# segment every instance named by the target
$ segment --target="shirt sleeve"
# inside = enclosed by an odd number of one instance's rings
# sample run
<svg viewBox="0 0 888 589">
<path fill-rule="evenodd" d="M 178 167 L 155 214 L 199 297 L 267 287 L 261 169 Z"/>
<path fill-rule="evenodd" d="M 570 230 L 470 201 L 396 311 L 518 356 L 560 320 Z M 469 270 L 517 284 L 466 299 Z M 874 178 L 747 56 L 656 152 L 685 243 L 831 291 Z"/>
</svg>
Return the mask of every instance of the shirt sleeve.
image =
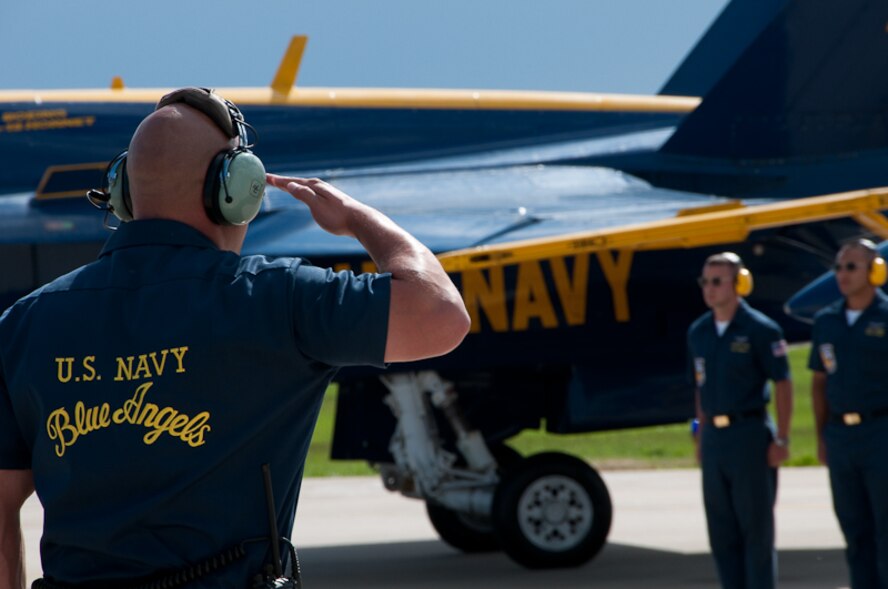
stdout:
<svg viewBox="0 0 888 589">
<path fill-rule="evenodd" d="M 391 290 L 391 275 L 368 273 L 356 275 L 350 271 L 337 272 L 300 263 L 292 267 L 293 285 L 293 327 L 297 345 L 308 357 L 334 366 L 367 365 L 383 367 L 387 336 Z"/>
<path fill-rule="evenodd" d="M 759 359 L 768 377 L 776 382 L 790 378 L 790 371 L 787 354 L 787 343 L 784 338 L 782 330 L 776 324 L 767 326 L 763 329 L 760 335 L 760 343 L 758 353 Z"/>
<path fill-rule="evenodd" d="M 30 451 L 16 420 L 13 410 L 10 396 L 3 372 L 2 365 L 0 365 L 0 469 L 16 470 L 31 469 Z"/>
</svg>

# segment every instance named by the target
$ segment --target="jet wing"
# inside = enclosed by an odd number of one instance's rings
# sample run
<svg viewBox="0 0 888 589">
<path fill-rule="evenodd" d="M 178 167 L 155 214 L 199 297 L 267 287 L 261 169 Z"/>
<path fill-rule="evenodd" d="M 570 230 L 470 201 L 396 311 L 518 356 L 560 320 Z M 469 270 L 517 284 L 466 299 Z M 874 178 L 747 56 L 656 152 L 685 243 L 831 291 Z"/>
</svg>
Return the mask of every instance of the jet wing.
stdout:
<svg viewBox="0 0 888 589">
<path fill-rule="evenodd" d="M 55 201 L 41 201 L 31 192 L 5 195 L 0 199 L 0 244 L 69 243 L 102 242 L 110 235 L 103 222 L 103 215 L 93 207 L 87 203 L 85 197 L 76 199 L 59 199 Z"/>
<path fill-rule="evenodd" d="M 481 169 L 352 175 L 330 181 L 352 196 L 384 212 L 440 255 L 448 272 L 603 250 L 671 249 L 742 242 L 751 231 L 852 216 L 872 232 L 888 236 L 888 221 L 878 212 L 888 208 L 888 189 L 876 189 L 791 200 L 749 199 L 743 203 L 730 199 L 658 188 L 634 176 L 609 168 L 577 166 L 536 165 Z M 366 255 L 354 239 L 329 235 L 314 224 L 305 206 L 280 190 L 269 191 L 269 211 L 252 224 L 245 248 L 245 252 L 341 259 Z"/>
<path fill-rule="evenodd" d="M 476 247 L 439 256 L 445 268 L 450 272 L 473 268 L 480 268 L 546 258 L 607 250 L 644 250 L 688 248 L 742 242 L 752 231 L 850 217 L 869 230 L 883 237 L 888 237 L 888 220 L 879 212 L 888 209 L 888 187 L 791 200 L 746 202 L 728 201 L 708 207 L 681 210 L 677 216 L 650 222 L 639 222 L 616 227 L 591 229 L 575 233 Z"/>
<path fill-rule="evenodd" d="M 672 218 L 689 208 L 737 206 L 729 199 L 657 188 L 642 180 L 614 169 L 579 166 L 529 165 L 482 169 L 373 174 L 330 179 L 336 186 L 358 199 L 384 212 L 435 252 L 490 246 L 518 240 L 559 237 L 579 232 L 614 230 L 621 227 Z M 364 254 L 359 244 L 352 239 L 328 235 L 314 224 L 306 207 L 281 190 L 270 190 L 268 198 L 270 212 L 252 223 L 244 251 L 274 255 L 344 258 Z"/>
</svg>

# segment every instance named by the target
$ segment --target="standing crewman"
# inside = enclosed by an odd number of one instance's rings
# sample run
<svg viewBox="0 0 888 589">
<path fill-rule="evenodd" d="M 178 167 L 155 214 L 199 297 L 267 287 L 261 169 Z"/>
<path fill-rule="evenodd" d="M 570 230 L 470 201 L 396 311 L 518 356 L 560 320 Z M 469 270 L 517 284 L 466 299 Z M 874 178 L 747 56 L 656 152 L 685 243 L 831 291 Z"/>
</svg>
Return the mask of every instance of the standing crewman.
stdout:
<svg viewBox="0 0 888 589">
<path fill-rule="evenodd" d="M 773 588 L 776 584 L 776 562 L 773 509 L 776 497 L 777 467 L 788 458 L 789 431 L 792 411 L 792 387 L 782 331 L 774 321 L 752 308 L 742 299 L 752 291 L 752 276 L 735 253 L 727 252 L 707 257 L 699 281 L 708 311 L 691 325 L 688 335 L 690 371 L 696 386 L 696 411 L 699 422 L 697 449 L 702 471 L 704 501 L 711 547 L 722 586 L 726 588 Z M 777 416 L 776 436 L 766 407 L 770 399 L 768 379 L 775 381 Z"/>
<path fill-rule="evenodd" d="M 167 94 L 138 127 L 127 150 L 111 161 L 102 190 L 89 193 L 122 221 L 97 259 L 19 300 L 0 317 L 0 588 L 25 588 L 19 508 L 34 490 L 45 510 L 41 554 L 44 577 L 33 585 L 38 589 L 81 589 L 142 587 L 200 589 L 293 587 L 298 577 L 295 555 L 288 549 L 307 452 L 324 393 L 339 367 L 415 360 L 444 354 L 462 342 L 470 321 L 458 291 L 431 251 L 384 215 L 320 180 L 267 175 L 261 161 L 249 150 L 248 125 L 238 107 L 208 89 L 186 88 Z M 356 275 L 312 266 L 301 258 L 240 255 L 249 222 L 260 212 L 266 181 L 304 203 L 318 226 L 329 233 L 357 238 L 381 272 Z"/>
<path fill-rule="evenodd" d="M 888 460 L 884 457 L 888 444 L 888 298 L 878 287 L 886 282 L 886 265 L 871 240 L 857 240 L 842 247 L 837 256 L 835 272 L 842 299 L 819 312 L 815 317 L 809 366 L 813 370 L 812 393 L 820 460 L 829 467 L 834 508 L 847 543 L 846 555 L 853 589 L 888 589 Z"/>
</svg>

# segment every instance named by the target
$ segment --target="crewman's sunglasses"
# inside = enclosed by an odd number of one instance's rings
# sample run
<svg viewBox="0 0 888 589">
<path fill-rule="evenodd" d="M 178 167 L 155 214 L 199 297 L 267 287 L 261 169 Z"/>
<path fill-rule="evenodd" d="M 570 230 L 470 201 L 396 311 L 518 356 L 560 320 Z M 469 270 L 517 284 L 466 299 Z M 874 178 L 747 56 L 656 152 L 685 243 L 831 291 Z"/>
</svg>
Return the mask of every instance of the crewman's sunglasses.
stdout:
<svg viewBox="0 0 888 589">
<path fill-rule="evenodd" d="M 710 284 L 715 287 L 719 287 L 723 282 L 723 278 L 718 276 L 711 278 L 707 278 L 702 276 L 697 279 L 698 284 L 701 288 L 705 287 Z"/>
<path fill-rule="evenodd" d="M 853 272 L 862 266 L 854 262 L 848 262 L 844 264 L 838 263 L 834 264 L 834 271 L 839 272 L 843 270 L 850 272 Z"/>
</svg>

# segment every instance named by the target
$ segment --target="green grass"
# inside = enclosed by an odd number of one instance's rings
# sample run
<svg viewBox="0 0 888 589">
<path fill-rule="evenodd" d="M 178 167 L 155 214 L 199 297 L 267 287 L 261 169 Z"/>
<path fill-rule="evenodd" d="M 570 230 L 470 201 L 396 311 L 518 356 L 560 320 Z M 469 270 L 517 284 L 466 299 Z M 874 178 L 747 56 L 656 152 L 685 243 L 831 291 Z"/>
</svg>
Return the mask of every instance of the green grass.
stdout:
<svg viewBox="0 0 888 589">
<path fill-rule="evenodd" d="M 694 446 L 690 437 L 688 424 L 671 425 L 586 434 L 554 435 L 541 431 L 524 431 L 508 443 L 524 455 L 547 451 L 560 451 L 579 456 L 604 469 L 635 468 L 665 468 L 690 467 L 695 465 Z M 806 368 L 809 346 L 803 345 L 791 348 L 789 356 L 794 385 L 794 408 L 791 432 L 791 455 L 788 466 L 818 465 L 816 457 L 816 441 L 810 395 L 811 372 Z M 312 442 L 306 467 L 306 476 L 367 475 L 375 473 L 366 463 L 359 461 L 330 461 L 329 454 L 335 412 L 336 390 L 335 384 L 327 394 Z"/>
<path fill-rule="evenodd" d="M 334 427 L 336 402 L 338 394 L 338 386 L 334 383 L 327 391 L 325 396 L 309 450 L 305 468 L 305 476 L 313 477 L 324 476 L 340 476 L 373 475 L 377 473 L 364 461 L 358 461 L 330 460 L 330 453 Z"/>
</svg>

